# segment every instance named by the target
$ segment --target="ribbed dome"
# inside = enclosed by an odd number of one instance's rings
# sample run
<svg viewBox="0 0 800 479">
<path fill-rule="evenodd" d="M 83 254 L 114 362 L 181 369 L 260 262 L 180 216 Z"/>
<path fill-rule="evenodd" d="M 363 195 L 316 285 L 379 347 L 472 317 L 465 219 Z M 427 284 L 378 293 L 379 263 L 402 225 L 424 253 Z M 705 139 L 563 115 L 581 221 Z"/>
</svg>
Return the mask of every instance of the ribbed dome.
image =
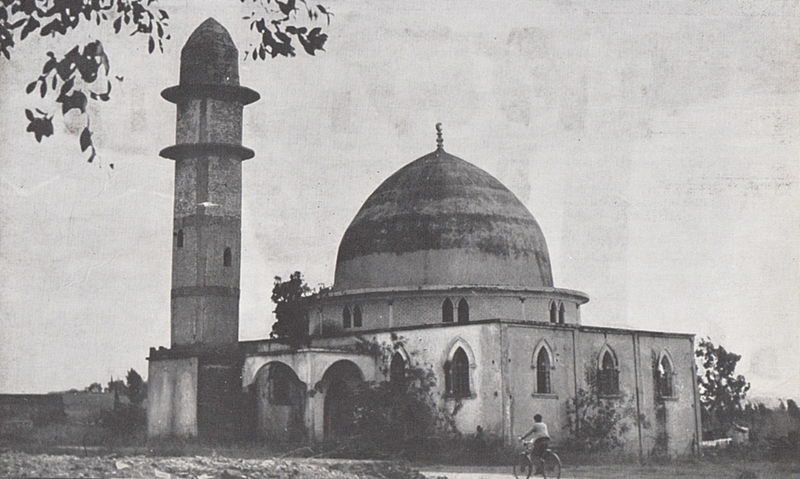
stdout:
<svg viewBox="0 0 800 479">
<path fill-rule="evenodd" d="M 366 201 L 346 231 L 339 247 L 334 286 L 336 291 L 391 287 L 414 287 L 430 285 L 485 285 L 527 287 L 552 287 L 552 276 L 547 246 L 539 225 L 523 204 L 499 181 L 481 169 L 439 148 L 402 168 L 381 184 Z"/>
</svg>

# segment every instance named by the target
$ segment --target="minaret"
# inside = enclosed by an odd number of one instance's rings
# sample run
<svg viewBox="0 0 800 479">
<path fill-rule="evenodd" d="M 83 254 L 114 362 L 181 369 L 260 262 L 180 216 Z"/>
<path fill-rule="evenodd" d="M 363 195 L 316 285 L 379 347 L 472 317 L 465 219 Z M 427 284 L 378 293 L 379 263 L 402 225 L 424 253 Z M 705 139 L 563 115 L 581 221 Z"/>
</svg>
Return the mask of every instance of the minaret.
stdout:
<svg viewBox="0 0 800 479">
<path fill-rule="evenodd" d="M 226 29 L 210 17 L 194 31 L 181 51 L 180 83 L 161 92 L 164 98 L 177 105 L 176 144 L 160 151 L 161 156 L 175 161 L 175 185 L 171 309 L 171 347 L 195 345 L 224 345 L 238 342 L 241 244 L 241 200 L 242 194 L 241 163 L 254 156 L 254 151 L 241 145 L 243 106 L 259 99 L 259 93 L 239 85 L 238 51 Z"/>
</svg>

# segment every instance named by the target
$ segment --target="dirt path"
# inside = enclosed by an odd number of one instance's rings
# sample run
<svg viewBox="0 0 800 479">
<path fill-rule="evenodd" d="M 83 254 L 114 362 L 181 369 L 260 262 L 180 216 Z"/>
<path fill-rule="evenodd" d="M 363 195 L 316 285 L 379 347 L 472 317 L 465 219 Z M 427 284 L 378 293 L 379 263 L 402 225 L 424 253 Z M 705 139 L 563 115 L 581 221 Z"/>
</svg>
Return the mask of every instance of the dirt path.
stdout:
<svg viewBox="0 0 800 479">
<path fill-rule="evenodd" d="M 732 461 L 728 462 L 708 462 L 698 461 L 664 465 L 613 465 L 565 467 L 562 473 L 562 479 L 663 479 L 684 478 L 713 479 L 764 479 L 781 478 L 800 479 L 800 463 L 781 463 Z M 423 467 L 421 473 L 429 479 L 508 479 L 513 477 L 509 467 Z"/>
</svg>

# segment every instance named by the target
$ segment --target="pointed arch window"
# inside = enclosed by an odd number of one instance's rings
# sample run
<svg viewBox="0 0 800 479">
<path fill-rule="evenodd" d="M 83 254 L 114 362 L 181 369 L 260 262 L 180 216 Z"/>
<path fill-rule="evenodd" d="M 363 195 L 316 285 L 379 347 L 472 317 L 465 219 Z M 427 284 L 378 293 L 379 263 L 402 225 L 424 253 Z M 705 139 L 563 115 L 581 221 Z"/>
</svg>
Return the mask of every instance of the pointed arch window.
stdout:
<svg viewBox="0 0 800 479">
<path fill-rule="evenodd" d="M 547 348 L 543 347 L 540 349 L 536 359 L 536 393 L 541 394 L 548 394 L 552 393 L 550 376 L 551 366 L 551 359 Z"/>
<path fill-rule="evenodd" d="M 619 373 L 617 361 L 615 356 L 610 349 L 606 349 L 602 354 L 597 377 L 598 392 L 600 396 L 614 396 L 619 394 Z"/>
<path fill-rule="evenodd" d="M 232 264 L 232 254 L 231 249 L 230 247 L 226 247 L 223 254 L 223 266 L 226 267 L 230 267 Z"/>
<path fill-rule="evenodd" d="M 349 307 L 345 306 L 342 312 L 342 324 L 344 329 L 347 329 L 351 327 L 351 313 Z"/>
<path fill-rule="evenodd" d="M 354 308 L 353 313 L 353 327 L 362 327 L 362 311 L 360 307 L 361 306 L 356 305 Z"/>
<path fill-rule="evenodd" d="M 454 309 L 452 301 L 447 297 L 442 304 L 442 322 L 447 323 L 452 323 L 454 319 Z"/>
<path fill-rule="evenodd" d="M 182 248 L 184 245 L 184 234 L 182 229 L 179 229 L 177 233 L 176 242 L 177 249 L 178 248 Z"/>
<path fill-rule="evenodd" d="M 452 361 L 446 367 L 449 371 L 449 381 L 448 390 L 451 396 L 458 398 L 465 398 L 470 396 L 470 383 L 469 370 L 470 366 L 468 357 L 463 348 L 459 347 L 453 355 Z"/>
<path fill-rule="evenodd" d="M 391 359 L 390 368 L 390 382 L 397 385 L 404 385 L 406 380 L 406 363 L 405 359 L 400 352 L 395 352 Z"/>
<path fill-rule="evenodd" d="M 558 316 L 557 306 L 555 302 L 554 301 L 550 303 L 550 323 L 556 323 L 557 321 L 557 314 Z"/>
<path fill-rule="evenodd" d="M 672 364 L 668 355 L 663 354 L 657 365 L 656 376 L 657 382 L 656 386 L 657 388 L 658 396 L 662 398 L 669 398 L 674 397 L 674 386 L 673 382 L 674 374 L 674 369 Z"/>
<path fill-rule="evenodd" d="M 465 323 L 469 321 L 469 306 L 466 300 L 462 298 L 458 304 L 458 323 Z"/>
<path fill-rule="evenodd" d="M 558 315 L 558 323 L 560 324 L 564 324 L 565 322 L 565 307 L 563 302 L 561 302 L 559 306 Z"/>
</svg>

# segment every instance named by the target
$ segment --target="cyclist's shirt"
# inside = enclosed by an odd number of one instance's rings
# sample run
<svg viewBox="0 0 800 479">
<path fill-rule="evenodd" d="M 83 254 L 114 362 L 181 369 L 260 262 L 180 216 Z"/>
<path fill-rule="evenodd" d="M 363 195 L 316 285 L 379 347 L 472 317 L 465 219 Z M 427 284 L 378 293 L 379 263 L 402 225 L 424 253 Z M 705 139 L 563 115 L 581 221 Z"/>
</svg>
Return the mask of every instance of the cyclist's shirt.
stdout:
<svg viewBox="0 0 800 479">
<path fill-rule="evenodd" d="M 535 441 L 536 440 L 542 438 L 550 438 L 546 424 L 542 422 L 534 423 L 530 433 L 529 437 Z"/>
</svg>

